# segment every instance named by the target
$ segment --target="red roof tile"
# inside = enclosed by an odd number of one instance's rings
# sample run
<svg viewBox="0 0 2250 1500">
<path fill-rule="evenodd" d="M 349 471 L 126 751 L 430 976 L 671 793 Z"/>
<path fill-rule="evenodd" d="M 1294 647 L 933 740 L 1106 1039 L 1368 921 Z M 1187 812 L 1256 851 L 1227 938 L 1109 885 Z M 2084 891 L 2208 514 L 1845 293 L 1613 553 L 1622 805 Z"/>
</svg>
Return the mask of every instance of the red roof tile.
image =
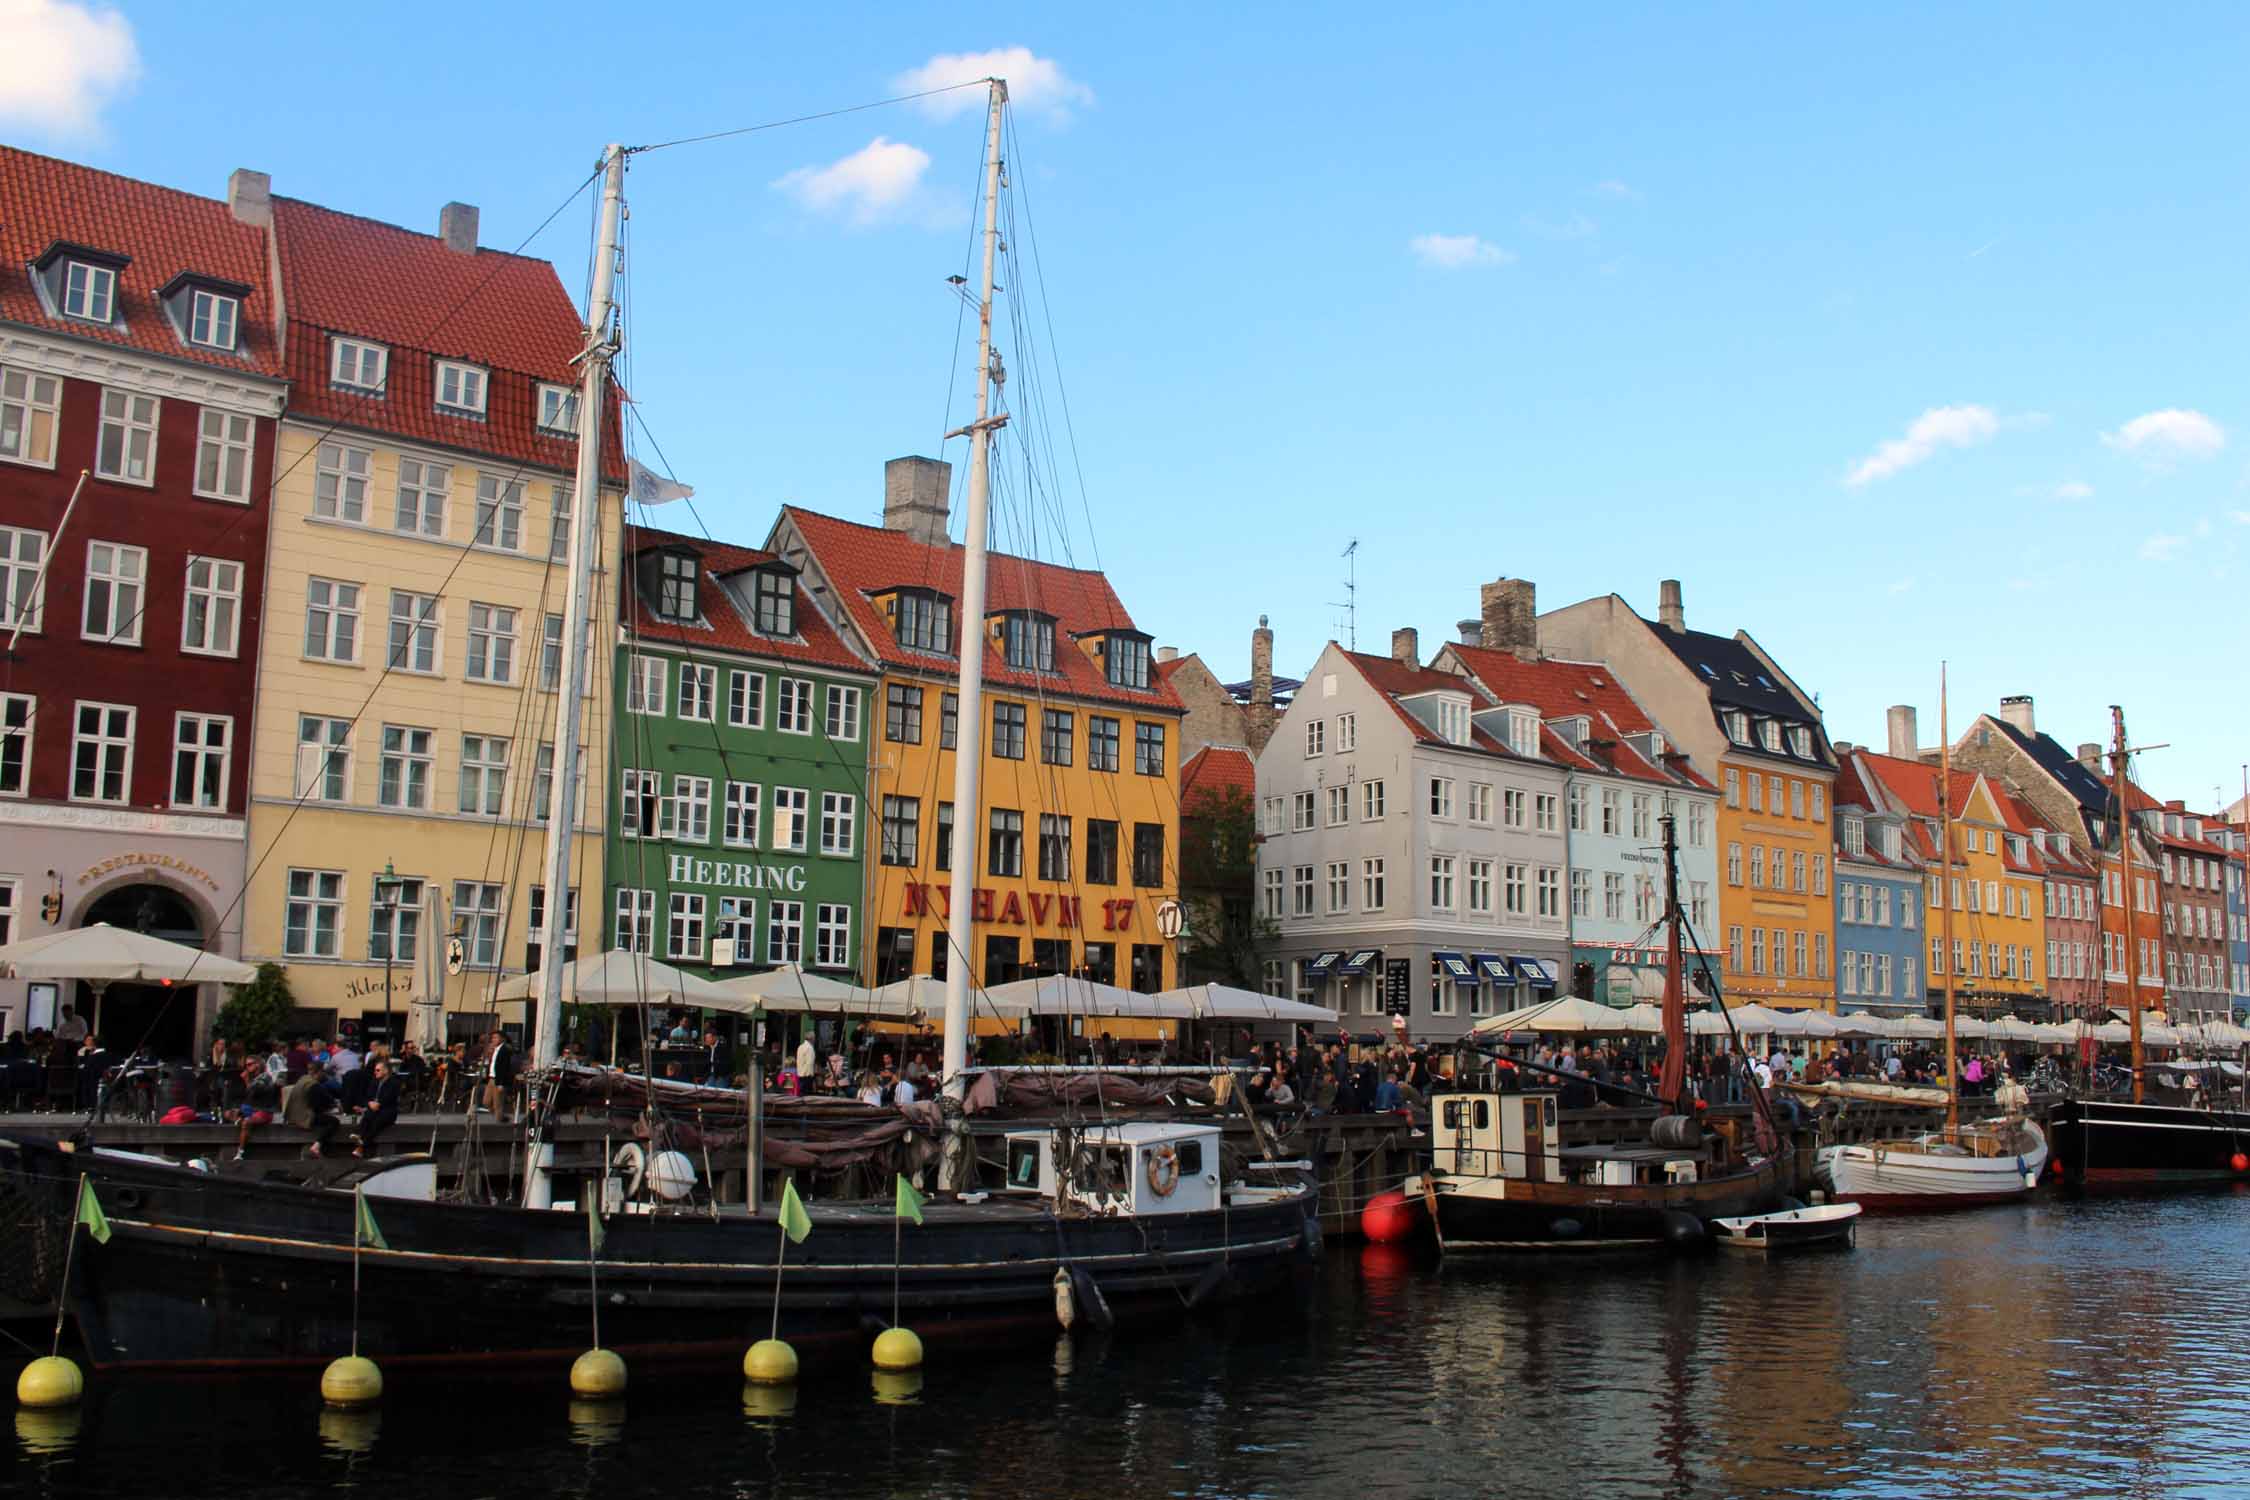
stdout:
<svg viewBox="0 0 2250 1500">
<path fill-rule="evenodd" d="M 1179 712 L 1185 707 L 1163 673 L 1152 672 L 1150 690 L 1138 691 L 1110 684 L 1100 662 L 1081 649 L 1075 638 L 1108 629 L 1140 633 L 1103 574 L 994 552 L 989 554 L 986 611 L 1033 610 L 1052 616 L 1056 621 L 1055 672 L 1047 675 L 1008 668 L 997 645 L 988 644 L 985 666 L 986 685 Z M 927 544 L 896 530 L 852 522 L 791 506 L 784 508 L 779 525 L 794 528 L 836 591 L 837 601 L 884 664 L 924 673 L 950 670 L 951 660 L 900 647 L 875 596 L 902 587 L 932 589 L 958 601 L 965 551 L 959 544 Z"/>
<path fill-rule="evenodd" d="M 1182 765 L 1180 799 L 1183 811 L 1193 815 L 1192 801 L 1199 793 L 1235 790 L 1249 798 L 1256 798 L 1255 765 L 1246 748 L 1211 745 L 1200 749 Z"/>
<path fill-rule="evenodd" d="M 1591 737 L 1586 748 L 1556 758 L 1581 769 L 1604 770 L 1632 779 L 1710 789 L 1711 783 L 1681 759 L 1661 768 L 1623 739 L 1627 736 L 1658 732 L 1655 725 L 1605 664 L 1543 658 L 1528 661 L 1506 651 L 1451 642 L 1446 648 L 1501 704 L 1520 703 L 1534 707 L 1546 721 L 1585 716 L 1590 721 Z"/>
<path fill-rule="evenodd" d="M 799 587 L 796 592 L 796 638 L 783 640 L 758 634 L 720 579 L 738 570 L 777 560 L 775 554 L 680 534 L 632 526 L 627 532 L 626 549 L 629 558 L 655 548 L 685 549 L 700 558 L 698 606 L 699 623 L 687 624 L 660 618 L 639 595 L 634 567 L 623 570 L 628 606 L 622 614 L 627 629 L 641 639 L 871 673 L 873 669 L 849 649 Z"/>
<path fill-rule="evenodd" d="M 263 376 L 279 375 L 264 231 L 238 222 L 225 203 L 0 145 L 0 319 L 43 331 Z M 116 320 L 104 326 L 48 313 L 29 268 L 58 239 L 130 258 L 117 280 Z M 189 345 L 178 335 L 156 294 L 184 270 L 249 287 L 239 318 L 240 353 L 231 354 Z"/>
<path fill-rule="evenodd" d="M 1167 660 L 1154 661 L 1153 670 L 1157 677 L 1168 683 L 1173 675 L 1185 665 L 1193 657 L 1189 656 L 1182 656 Z"/>
<path fill-rule="evenodd" d="M 1870 751 L 1855 752 L 1855 757 L 1872 773 L 1888 796 L 1913 815 L 1933 819 L 1941 817 L 1938 792 L 1941 768 L 1916 760 L 1910 760 Z M 1976 772 L 1957 770 L 1952 771 L 1950 816 L 1959 817 L 1978 780 Z"/>
</svg>

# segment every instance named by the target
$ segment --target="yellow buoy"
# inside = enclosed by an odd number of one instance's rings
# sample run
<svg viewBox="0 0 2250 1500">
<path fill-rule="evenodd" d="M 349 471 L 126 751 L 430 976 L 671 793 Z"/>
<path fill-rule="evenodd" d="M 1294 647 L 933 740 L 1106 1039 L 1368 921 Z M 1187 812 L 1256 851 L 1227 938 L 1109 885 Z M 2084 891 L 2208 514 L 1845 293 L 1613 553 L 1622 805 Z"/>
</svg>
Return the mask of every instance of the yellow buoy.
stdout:
<svg viewBox="0 0 2250 1500">
<path fill-rule="evenodd" d="M 76 1403 L 83 1395 L 84 1381 L 79 1367 L 67 1358 L 52 1355 L 34 1359 L 22 1370 L 17 1383 L 17 1395 L 20 1406 L 38 1409 L 62 1407 Z"/>
<path fill-rule="evenodd" d="M 350 1407 L 370 1404 L 380 1399 L 384 1387 L 380 1370 L 372 1360 L 355 1354 L 334 1360 L 325 1370 L 320 1381 L 321 1394 L 327 1403 L 341 1407 Z"/>
<path fill-rule="evenodd" d="M 742 1404 L 745 1417 L 760 1420 L 772 1420 L 787 1417 L 793 1413 L 797 1403 L 797 1388 L 793 1385 L 770 1385 L 746 1384 L 742 1391 Z"/>
<path fill-rule="evenodd" d="M 919 1369 L 903 1370 L 878 1370 L 871 1372 L 874 1397 L 878 1404 L 895 1405 L 917 1404 L 923 1385 L 924 1376 Z"/>
<path fill-rule="evenodd" d="M 746 1379 L 755 1384 L 774 1385 L 791 1383 L 796 1379 L 799 1367 L 797 1355 L 790 1345 L 777 1339 L 766 1339 L 753 1344 L 743 1360 L 743 1373 Z"/>
<path fill-rule="evenodd" d="M 923 1361 L 923 1346 L 917 1334 L 903 1327 L 892 1327 L 879 1334 L 874 1341 L 872 1353 L 873 1362 L 879 1370 L 900 1371 L 918 1369 Z"/>
<path fill-rule="evenodd" d="M 626 1388 L 627 1374 L 624 1362 L 614 1351 L 599 1347 L 585 1351 L 577 1358 L 570 1371 L 570 1386 L 575 1394 L 586 1397 L 614 1397 L 622 1394 Z"/>
</svg>

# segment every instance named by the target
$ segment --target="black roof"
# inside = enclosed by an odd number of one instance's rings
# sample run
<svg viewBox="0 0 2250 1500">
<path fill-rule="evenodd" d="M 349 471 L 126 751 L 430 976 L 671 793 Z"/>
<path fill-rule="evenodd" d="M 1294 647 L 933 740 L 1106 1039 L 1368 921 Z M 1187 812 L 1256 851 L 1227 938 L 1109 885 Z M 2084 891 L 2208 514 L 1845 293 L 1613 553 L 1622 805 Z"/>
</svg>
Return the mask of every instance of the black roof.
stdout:
<svg viewBox="0 0 2250 1500">
<path fill-rule="evenodd" d="M 1818 728 L 1819 715 L 1806 713 L 1793 693 L 1772 676 L 1767 666 L 1754 651 L 1736 638 L 1695 631 L 1674 631 L 1659 625 L 1651 627 L 1654 634 L 1695 674 L 1715 703 Z"/>
<path fill-rule="evenodd" d="M 2106 817 L 2113 806 L 2110 785 L 2097 773 L 2089 768 L 2046 733 L 2027 734 L 2001 717 L 1986 715 L 1986 721 L 2006 735 L 2037 764 L 2059 782 L 2086 813 Z"/>
</svg>

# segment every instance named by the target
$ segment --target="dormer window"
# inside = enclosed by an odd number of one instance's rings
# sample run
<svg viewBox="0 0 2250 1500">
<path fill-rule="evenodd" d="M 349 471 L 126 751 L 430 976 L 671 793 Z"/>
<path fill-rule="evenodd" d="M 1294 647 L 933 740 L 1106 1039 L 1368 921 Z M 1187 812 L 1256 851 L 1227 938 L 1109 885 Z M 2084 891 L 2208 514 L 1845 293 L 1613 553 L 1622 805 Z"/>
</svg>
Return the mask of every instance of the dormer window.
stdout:
<svg viewBox="0 0 2250 1500">
<path fill-rule="evenodd" d="M 1150 643 L 1148 638 L 1136 634 L 1114 633 L 1107 637 L 1104 648 L 1106 678 L 1112 685 L 1146 691 L 1150 684 Z"/>
<path fill-rule="evenodd" d="M 110 267 L 73 259 L 66 264 L 62 308 L 68 317 L 106 324 L 114 319 L 116 271 Z"/>
<path fill-rule="evenodd" d="M 1510 748 L 1519 755 L 1535 758 L 1538 754 L 1540 720 L 1536 713 L 1529 709 L 1512 709 L 1508 713 L 1508 734 Z M 1457 705 L 1464 731 L 1457 736 L 1448 732 L 1446 738 L 1455 743 L 1467 743 L 1466 725 L 1469 717 L 1466 703 Z M 1441 718 L 1445 707 L 1454 706 L 1441 701 Z"/>
<path fill-rule="evenodd" d="M 657 576 L 656 612 L 663 619 L 691 624 L 698 618 L 697 599 L 699 566 L 697 558 L 684 554 L 667 552 L 660 554 Z"/>
<path fill-rule="evenodd" d="M 900 590 L 886 603 L 894 635 L 901 648 L 950 655 L 952 638 L 951 600 L 945 596 L 928 590 Z"/>
<path fill-rule="evenodd" d="M 1768 751 L 1778 753 L 1782 751 L 1782 728 L 1777 721 L 1763 720 L 1758 723 L 1759 743 Z"/>
<path fill-rule="evenodd" d="M 1731 709 L 1724 712 L 1723 721 L 1725 732 L 1730 742 L 1737 744 L 1748 744 L 1750 740 L 1749 719 L 1744 711 Z"/>
<path fill-rule="evenodd" d="M 1002 616 L 1002 640 L 1004 661 L 1010 668 L 1028 671 L 1050 672 L 1054 671 L 1054 621 L 1049 617 L 1026 611 L 1014 611 Z"/>
<path fill-rule="evenodd" d="M 465 362 L 440 360 L 436 362 L 435 383 L 435 403 L 438 408 L 451 412 L 481 416 L 486 412 L 487 371 Z"/>
<path fill-rule="evenodd" d="M 756 571 L 753 580 L 753 604 L 754 626 L 760 634 L 772 637 L 789 637 L 795 635 L 794 614 L 795 596 L 793 575 L 780 569 L 769 568 Z"/>
<path fill-rule="evenodd" d="M 2067 834 L 2057 832 L 2054 836 L 2058 852 L 2065 857 L 2071 856 L 2071 841 Z"/>
<path fill-rule="evenodd" d="M 1854 856 L 1864 855 L 1865 850 L 1864 825 L 1862 818 L 1848 817 L 1843 820 L 1843 843 L 1847 854 Z"/>
<path fill-rule="evenodd" d="M 349 338 L 337 337 L 332 339 L 331 382 L 336 386 L 380 395 L 384 393 L 387 379 L 387 349 L 381 345 Z"/>
<path fill-rule="evenodd" d="M 232 352 L 236 347 L 240 303 L 237 297 L 197 288 L 192 294 L 188 341 L 192 344 Z"/>
<path fill-rule="evenodd" d="M 1814 759 L 1812 733 L 1808 726 L 1793 726 L 1788 730 L 1791 753 L 1801 759 Z"/>
<path fill-rule="evenodd" d="M 541 382 L 537 387 L 537 426 L 542 431 L 555 434 L 572 435 L 577 432 L 579 393 L 574 387 Z"/>
</svg>

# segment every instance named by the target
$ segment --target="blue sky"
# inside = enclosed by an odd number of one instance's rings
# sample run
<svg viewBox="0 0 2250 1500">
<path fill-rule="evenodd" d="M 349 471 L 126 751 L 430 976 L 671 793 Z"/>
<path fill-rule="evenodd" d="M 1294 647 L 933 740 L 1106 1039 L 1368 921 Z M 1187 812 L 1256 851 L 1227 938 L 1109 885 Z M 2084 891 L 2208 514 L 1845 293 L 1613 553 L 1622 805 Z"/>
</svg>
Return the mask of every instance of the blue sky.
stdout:
<svg viewBox="0 0 2250 1500">
<path fill-rule="evenodd" d="M 1361 646 L 1412 623 L 1432 651 L 1495 575 L 1532 577 L 1546 607 L 1613 590 L 1651 614 L 1659 577 L 1682 577 L 1692 626 L 1751 630 L 1823 703 L 1836 738 L 1879 742 L 1885 704 L 1915 702 L 1934 738 L 1939 659 L 1951 658 L 1956 722 L 2019 691 L 2065 744 L 2106 737 L 2107 703 L 2125 703 L 2151 788 L 2202 807 L 2237 796 L 2249 747 L 2243 590 L 2250 573 L 2250 414 L 2244 395 L 2245 13 L 2231 8 L 1605 8 L 1127 7 L 843 8 L 162 6 L 124 6 L 123 27 L 77 26 L 52 55 L 0 65 L 0 131 L 18 143 L 215 195 L 235 165 L 270 170 L 277 191 L 431 230 L 449 197 L 480 204 L 486 244 L 513 247 L 584 176 L 605 139 L 641 144 L 879 99 L 943 56 L 1019 47 L 1016 178 L 1034 220 L 1055 334 L 1042 375 L 1057 441 L 1066 395 L 1086 496 L 1069 480 L 1041 550 L 1104 565 L 1144 628 L 1241 676 L 1256 615 L 1271 615 L 1285 673 L 1341 632 L 1342 548 L 1357 536 Z M 886 457 L 933 450 L 946 427 L 959 306 L 942 278 L 964 268 L 982 122 L 972 104 L 953 114 L 907 105 L 647 155 L 633 169 L 632 378 L 651 430 L 720 535 L 755 541 L 784 501 L 872 519 Z M 582 284 L 588 219 L 581 203 L 533 246 Z M 58 0 L 0 0 L 47 23 Z"/>
</svg>

